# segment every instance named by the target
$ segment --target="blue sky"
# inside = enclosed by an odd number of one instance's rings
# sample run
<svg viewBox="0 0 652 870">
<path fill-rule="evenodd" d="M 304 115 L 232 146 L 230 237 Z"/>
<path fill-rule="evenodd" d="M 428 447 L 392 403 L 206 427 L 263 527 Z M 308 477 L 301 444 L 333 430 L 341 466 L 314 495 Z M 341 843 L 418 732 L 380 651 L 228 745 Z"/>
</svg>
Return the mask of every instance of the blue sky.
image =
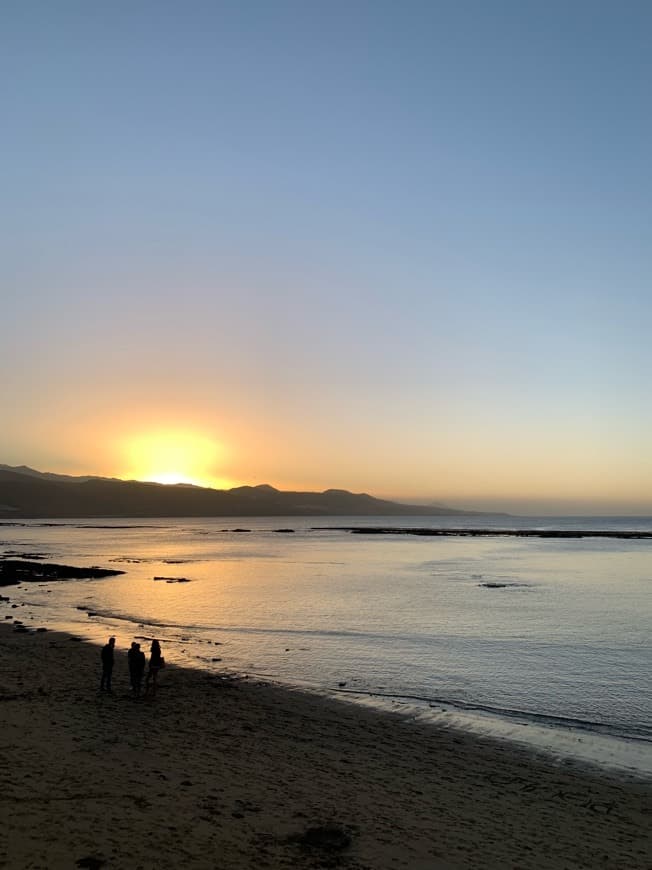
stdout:
<svg viewBox="0 0 652 870">
<path fill-rule="evenodd" d="M 650 300 L 652 9 L 648 3 L 411 2 L 9 3 L 3 7 L 0 61 L 4 115 L 0 275 L 5 297 L 2 336 L 3 403 L 14 411 L 0 438 L 3 461 L 72 472 L 125 473 L 119 439 L 191 431 L 222 445 L 204 478 L 318 488 L 339 486 L 393 496 L 445 499 L 456 504 L 571 506 L 643 512 L 652 510 L 652 463 L 649 458 Z"/>
</svg>

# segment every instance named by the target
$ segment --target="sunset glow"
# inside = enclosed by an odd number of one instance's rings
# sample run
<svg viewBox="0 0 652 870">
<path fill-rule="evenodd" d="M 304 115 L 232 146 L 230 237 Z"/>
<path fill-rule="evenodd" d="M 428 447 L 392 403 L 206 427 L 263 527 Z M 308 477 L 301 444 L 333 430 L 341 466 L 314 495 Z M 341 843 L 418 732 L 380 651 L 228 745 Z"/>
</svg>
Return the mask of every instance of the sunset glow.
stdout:
<svg viewBox="0 0 652 870">
<path fill-rule="evenodd" d="M 126 478 L 168 484 L 176 484 L 181 483 L 220 488 L 225 488 L 230 484 L 218 475 L 219 462 L 224 456 L 224 448 L 212 439 L 192 431 L 174 431 L 162 430 L 142 433 L 127 439 L 122 449 L 126 469 L 119 475 Z"/>
<path fill-rule="evenodd" d="M 220 488 L 262 484 L 305 491 L 341 488 L 387 498 L 514 512 L 652 514 L 650 371 L 652 367 L 652 273 L 648 227 L 652 225 L 649 157 L 650 4 L 591 4 L 560 4 L 416 3 L 410 15 L 397 3 L 346 4 L 346 27 L 337 4 L 282 3 L 194 3 L 192 15 L 167 4 L 130 4 L 129 29 L 117 4 L 37 4 L 14 4 L 3 20 L 3 58 L 14 86 L 5 106 L 3 206 L 10 219 L 0 238 L 0 277 L 7 296 L 2 309 L 0 463 L 59 473 L 199 484 Z"/>
</svg>

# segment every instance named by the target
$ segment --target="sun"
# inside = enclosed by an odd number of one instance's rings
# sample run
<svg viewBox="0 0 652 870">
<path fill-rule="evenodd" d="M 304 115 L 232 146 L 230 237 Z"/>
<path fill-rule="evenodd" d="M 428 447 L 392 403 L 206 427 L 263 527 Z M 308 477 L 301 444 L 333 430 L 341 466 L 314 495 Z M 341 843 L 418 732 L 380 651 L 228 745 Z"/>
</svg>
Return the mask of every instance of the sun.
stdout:
<svg viewBox="0 0 652 870">
<path fill-rule="evenodd" d="M 168 484 L 189 484 L 222 488 L 229 482 L 216 475 L 216 469 L 223 463 L 225 451 L 223 446 L 213 439 L 192 431 L 176 430 L 158 430 L 138 434 L 125 440 L 122 451 L 126 470 L 121 476 L 131 479 Z"/>
<path fill-rule="evenodd" d="M 147 475 L 147 481 L 164 484 L 180 484 L 203 485 L 207 485 L 205 481 L 201 481 L 197 478 L 192 478 L 178 471 L 170 471 L 158 474 Z"/>
</svg>

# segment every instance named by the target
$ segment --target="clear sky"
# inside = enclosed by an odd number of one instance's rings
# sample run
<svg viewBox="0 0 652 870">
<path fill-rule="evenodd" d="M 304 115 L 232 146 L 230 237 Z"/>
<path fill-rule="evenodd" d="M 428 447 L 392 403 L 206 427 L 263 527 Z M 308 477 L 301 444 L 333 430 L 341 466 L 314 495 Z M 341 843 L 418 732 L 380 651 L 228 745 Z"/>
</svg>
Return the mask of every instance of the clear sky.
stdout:
<svg viewBox="0 0 652 870">
<path fill-rule="evenodd" d="M 53 471 L 201 482 L 219 486 L 267 482 L 284 489 L 340 487 L 382 496 L 519 510 L 652 513 L 652 281 L 652 5 L 647 0 L 536 2 L 329 0 L 41 2 L 5 0 L 0 31 L 2 111 L 0 254 L 0 402 L 0 461 Z"/>
</svg>

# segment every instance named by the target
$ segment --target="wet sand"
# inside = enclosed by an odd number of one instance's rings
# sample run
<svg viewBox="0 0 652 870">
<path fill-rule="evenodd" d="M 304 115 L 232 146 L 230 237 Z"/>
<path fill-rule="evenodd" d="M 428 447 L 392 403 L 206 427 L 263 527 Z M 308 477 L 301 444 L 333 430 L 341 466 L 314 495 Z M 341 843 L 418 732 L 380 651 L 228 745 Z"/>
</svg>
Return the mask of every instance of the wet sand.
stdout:
<svg viewBox="0 0 652 870">
<path fill-rule="evenodd" d="M 133 701 L 128 690 L 126 650 L 132 638 L 118 638 L 113 695 L 99 694 L 99 648 L 53 632 L 16 634 L 5 624 L 0 627 L 0 701 L 2 713 L 1 809 L 3 822 L 0 863 L 7 868 L 296 868 L 329 867 L 380 870 L 387 868 L 629 868 L 652 868 L 652 785 L 550 761 L 503 744 L 270 685 L 174 667 L 174 650 L 163 649 L 170 666 L 162 672 L 156 699 Z"/>
</svg>

